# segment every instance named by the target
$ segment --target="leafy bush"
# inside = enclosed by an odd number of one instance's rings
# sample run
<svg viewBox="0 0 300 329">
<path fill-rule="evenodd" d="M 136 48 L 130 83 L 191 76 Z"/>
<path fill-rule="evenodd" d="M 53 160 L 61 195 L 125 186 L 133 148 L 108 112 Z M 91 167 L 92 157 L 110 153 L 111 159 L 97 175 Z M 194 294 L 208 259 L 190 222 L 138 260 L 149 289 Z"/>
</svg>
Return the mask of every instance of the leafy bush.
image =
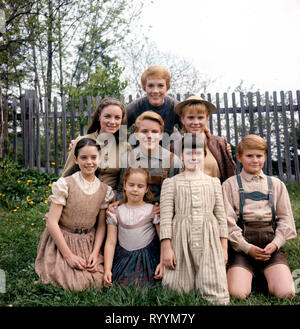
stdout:
<svg viewBox="0 0 300 329">
<path fill-rule="evenodd" d="M 51 188 L 52 182 L 58 179 L 58 176 L 54 174 L 40 173 L 36 170 L 32 169 L 27 169 L 12 161 L 7 158 L 0 161 L 0 205 L 4 208 L 16 212 L 23 208 L 31 207 L 42 202 L 47 203 L 47 199 L 51 192 Z"/>
</svg>

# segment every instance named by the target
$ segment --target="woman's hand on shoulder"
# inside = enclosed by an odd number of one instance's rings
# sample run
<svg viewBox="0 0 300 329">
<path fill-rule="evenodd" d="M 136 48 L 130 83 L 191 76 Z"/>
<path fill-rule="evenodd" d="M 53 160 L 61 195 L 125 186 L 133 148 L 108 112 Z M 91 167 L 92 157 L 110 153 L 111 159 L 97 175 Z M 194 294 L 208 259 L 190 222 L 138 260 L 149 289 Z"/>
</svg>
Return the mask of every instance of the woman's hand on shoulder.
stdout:
<svg viewBox="0 0 300 329">
<path fill-rule="evenodd" d="M 232 156 L 232 151 L 231 146 L 228 142 L 227 144 L 227 150 Z"/>
</svg>

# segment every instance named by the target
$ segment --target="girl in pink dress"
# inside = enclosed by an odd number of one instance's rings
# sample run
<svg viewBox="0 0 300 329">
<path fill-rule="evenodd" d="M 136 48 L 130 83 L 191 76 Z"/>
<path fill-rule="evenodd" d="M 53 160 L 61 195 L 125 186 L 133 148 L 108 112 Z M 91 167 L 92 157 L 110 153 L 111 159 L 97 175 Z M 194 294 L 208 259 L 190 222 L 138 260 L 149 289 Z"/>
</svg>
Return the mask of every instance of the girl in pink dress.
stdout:
<svg viewBox="0 0 300 329">
<path fill-rule="evenodd" d="M 101 287 L 103 283 L 103 257 L 100 253 L 100 248 L 103 242 L 105 234 L 105 209 L 114 196 L 112 188 L 100 181 L 95 175 L 100 162 L 99 147 L 93 139 L 83 138 L 77 144 L 75 150 L 75 162 L 80 170 L 67 177 L 61 177 L 57 182 L 53 183 L 52 190 L 53 194 L 49 197 L 51 204 L 44 231 L 39 244 L 35 264 L 35 269 L 42 282 L 61 286 L 65 289 L 76 290 L 82 290 L 87 288 L 91 285 L 95 287 Z"/>
<path fill-rule="evenodd" d="M 123 200 L 116 213 L 109 213 L 107 220 L 107 237 L 104 252 L 104 286 L 110 286 L 114 283 L 129 285 L 133 284 L 150 285 L 161 280 L 163 273 L 163 267 L 160 262 L 160 245 L 158 237 L 159 231 L 159 216 L 153 213 L 153 196 L 149 188 L 150 176 L 148 169 L 140 168 L 129 168 L 124 175 L 123 196 Z"/>
</svg>

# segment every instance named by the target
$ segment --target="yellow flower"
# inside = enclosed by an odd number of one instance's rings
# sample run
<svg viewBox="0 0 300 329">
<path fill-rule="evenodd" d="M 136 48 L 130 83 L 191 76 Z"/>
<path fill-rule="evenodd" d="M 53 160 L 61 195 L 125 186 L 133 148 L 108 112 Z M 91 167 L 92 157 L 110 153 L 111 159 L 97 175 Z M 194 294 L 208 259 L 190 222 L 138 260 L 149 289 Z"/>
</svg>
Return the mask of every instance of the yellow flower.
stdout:
<svg viewBox="0 0 300 329">
<path fill-rule="evenodd" d="M 2 194 L 3 198 L 5 195 L 6 194 Z"/>
<path fill-rule="evenodd" d="M 50 187 L 53 185 L 51 183 L 47 185 Z"/>
<path fill-rule="evenodd" d="M 31 204 L 31 205 L 35 203 L 32 201 L 30 201 L 29 204 Z"/>
<path fill-rule="evenodd" d="M 55 165 L 55 162 L 51 162 L 51 165 Z"/>
<path fill-rule="evenodd" d="M 13 212 L 16 212 L 17 210 L 18 209 L 14 209 Z"/>
<path fill-rule="evenodd" d="M 2 196 L 2 193 L 0 193 L 0 196 Z"/>
<path fill-rule="evenodd" d="M 29 197 L 29 194 L 26 198 L 26 201 L 29 202 L 30 195 Z"/>
<path fill-rule="evenodd" d="M 35 191 L 33 190 L 30 192 L 35 193 Z"/>
<path fill-rule="evenodd" d="M 44 200 L 44 203 L 47 204 L 48 202 L 48 200 Z"/>
<path fill-rule="evenodd" d="M 18 180 L 17 183 L 20 184 L 21 182 L 22 181 Z"/>
<path fill-rule="evenodd" d="M 32 182 L 32 180 L 27 180 L 27 184 L 28 183 Z"/>
<path fill-rule="evenodd" d="M 17 206 L 16 209 L 19 209 L 19 206 Z"/>
</svg>

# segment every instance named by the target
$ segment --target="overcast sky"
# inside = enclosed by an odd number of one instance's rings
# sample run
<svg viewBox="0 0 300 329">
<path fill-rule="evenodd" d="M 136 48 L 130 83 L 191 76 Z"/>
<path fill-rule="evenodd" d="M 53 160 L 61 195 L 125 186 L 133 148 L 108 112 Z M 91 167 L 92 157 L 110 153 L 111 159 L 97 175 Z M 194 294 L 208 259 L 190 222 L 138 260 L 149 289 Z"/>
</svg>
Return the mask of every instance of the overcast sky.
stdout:
<svg viewBox="0 0 300 329">
<path fill-rule="evenodd" d="M 300 0 L 154 0 L 152 4 L 144 8 L 142 19 L 143 25 L 153 25 L 149 36 L 151 40 L 155 41 L 162 51 L 170 51 L 193 61 L 200 71 L 218 80 L 210 92 L 226 92 L 228 87 L 235 88 L 243 78 L 245 86 L 249 87 L 254 84 L 256 89 L 263 91 L 300 90 Z"/>
</svg>

